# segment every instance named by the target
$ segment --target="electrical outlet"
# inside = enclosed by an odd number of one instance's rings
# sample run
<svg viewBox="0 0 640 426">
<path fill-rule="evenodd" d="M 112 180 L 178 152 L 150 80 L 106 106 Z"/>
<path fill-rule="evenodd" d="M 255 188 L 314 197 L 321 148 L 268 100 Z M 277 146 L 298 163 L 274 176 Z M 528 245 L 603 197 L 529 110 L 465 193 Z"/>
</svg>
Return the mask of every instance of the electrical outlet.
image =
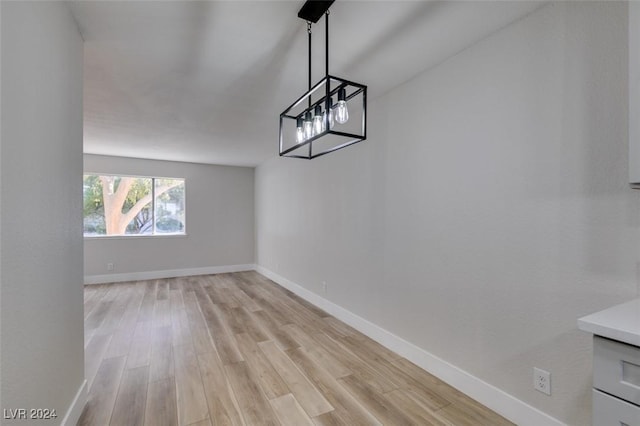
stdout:
<svg viewBox="0 0 640 426">
<path fill-rule="evenodd" d="M 533 372 L 534 389 L 546 394 L 547 395 L 551 395 L 551 385 L 550 372 L 534 367 Z"/>
<path fill-rule="evenodd" d="M 327 292 L 327 285 L 326 281 L 323 281 L 322 283 L 323 293 L 326 294 Z"/>
<path fill-rule="evenodd" d="M 114 269 L 114 263 L 107 263 L 107 270 L 109 271 L 113 271 Z"/>
</svg>

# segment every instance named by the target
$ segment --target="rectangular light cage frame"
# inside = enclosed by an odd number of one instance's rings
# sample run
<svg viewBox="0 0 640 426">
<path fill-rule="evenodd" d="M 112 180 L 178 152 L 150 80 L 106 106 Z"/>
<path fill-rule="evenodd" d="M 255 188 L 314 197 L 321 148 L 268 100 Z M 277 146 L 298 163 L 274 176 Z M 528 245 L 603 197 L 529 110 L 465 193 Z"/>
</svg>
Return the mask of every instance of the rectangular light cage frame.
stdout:
<svg viewBox="0 0 640 426">
<path fill-rule="evenodd" d="M 327 74 L 327 75 L 280 114 L 279 125 L 279 155 L 293 158 L 312 159 L 341 149 L 362 141 L 366 139 L 367 86 Z M 307 111 L 313 112 L 316 106 L 320 105 L 325 112 L 329 110 L 332 98 L 336 97 L 340 89 L 345 89 L 346 93 L 345 101 L 349 107 L 353 109 L 353 115 L 356 120 L 361 116 L 360 127 L 352 123 L 336 124 L 330 128 L 329 121 L 329 114 L 324 114 L 323 131 L 301 142 L 296 142 L 296 127 L 298 118 L 303 118 Z M 333 104 L 334 116 L 337 106 Z M 361 103 L 361 111 L 357 108 Z"/>
</svg>

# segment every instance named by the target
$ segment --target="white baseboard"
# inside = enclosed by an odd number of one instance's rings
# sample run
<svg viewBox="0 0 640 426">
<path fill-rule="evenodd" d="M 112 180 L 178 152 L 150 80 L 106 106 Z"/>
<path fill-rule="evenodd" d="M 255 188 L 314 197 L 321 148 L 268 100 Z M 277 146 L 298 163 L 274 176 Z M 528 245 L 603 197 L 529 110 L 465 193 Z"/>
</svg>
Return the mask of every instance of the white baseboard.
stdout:
<svg viewBox="0 0 640 426">
<path fill-rule="evenodd" d="M 132 281 L 178 277 L 224 273 L 247 271 L 254 270 L 255 264 L 240 264 L 238 265 L 229 265 L 205 267 L 152 271 L 147 271 L 127 273 L 121 273 L 98 275 L 90 275 L 84 277 L 84 284 L 95 284 Z"/>
<path fill-rule="evenodd" d="M 522 426 L 559 426 L 565 424 L 558 420 L 459 368 L 367 320 L 287 279 L 257 264 L 255 270 L 268 278 L 349 325 L 386 347 L 404 357 L 425 370 L 511 421 Z"/>
<path fill-rule="evenodd" d="M 84 380 L 76 394 L 63 419 L 60 426 L 75 426 L 80 418 L 81 415 L 87 400 L 87 380 Z"/>
</svg>

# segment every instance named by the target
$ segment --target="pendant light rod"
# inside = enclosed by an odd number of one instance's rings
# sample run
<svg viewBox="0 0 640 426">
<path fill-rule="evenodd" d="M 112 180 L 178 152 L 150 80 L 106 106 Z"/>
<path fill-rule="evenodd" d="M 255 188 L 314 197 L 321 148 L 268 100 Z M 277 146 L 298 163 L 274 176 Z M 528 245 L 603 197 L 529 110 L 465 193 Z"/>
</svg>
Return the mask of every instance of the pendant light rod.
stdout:
<svg viewBox="0 0 640 426">
<path fill-rule="evenodd" d="M 308 90 L 310 91 L 312 87 L 312 25 L 311 21 L 307 21 L 308 43 Z M 309 99 L 309 107 L 311 107 L 311 99 Z"/>
<path fill-rule="evenodd" d="M 325 14 L 325 77 L 329 75 L 329 11 L 328 8 Z"/>
<path fill-rule="evenodd" d="M 307 19 L 308 43 L 308 91 L 311 91 L 312 85 L 312 22 Z M 305 126 L 307 121 L 311 120 L 311 110 L 312 100 L 310 96 L 308 99 L 308 109 L 305 115 Z M 310 157 L 312 154 L 312 145 L 311 141 L 308 145 L 308 156 Z M 307 140 L 308 138 L 313 135 L 305 135 Z"/>
</svg>

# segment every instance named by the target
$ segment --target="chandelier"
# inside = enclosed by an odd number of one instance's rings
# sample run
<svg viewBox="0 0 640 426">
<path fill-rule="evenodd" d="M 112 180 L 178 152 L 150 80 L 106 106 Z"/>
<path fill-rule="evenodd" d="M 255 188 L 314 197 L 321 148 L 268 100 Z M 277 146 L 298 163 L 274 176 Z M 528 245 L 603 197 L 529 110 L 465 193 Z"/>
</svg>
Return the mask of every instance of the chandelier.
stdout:
<svg viewBox="0 0 640 426">
<path fill-rule="evenodd" d="M 335 0 L 307 0 L 298 13 L 298 17 L 307 21 L 308 45 L 308 91 L 300 97 L 279 116 L 279 155 L 294 158 L 312 159 L 346 147 L 366 139 L 366 110 L 367 86 L 340 78 L 329 74 L 329 8 Z M 325 20 L 325 76 L 312 87 L 312 24 L 317 22 L 324 14 Z"/>
</svg>

